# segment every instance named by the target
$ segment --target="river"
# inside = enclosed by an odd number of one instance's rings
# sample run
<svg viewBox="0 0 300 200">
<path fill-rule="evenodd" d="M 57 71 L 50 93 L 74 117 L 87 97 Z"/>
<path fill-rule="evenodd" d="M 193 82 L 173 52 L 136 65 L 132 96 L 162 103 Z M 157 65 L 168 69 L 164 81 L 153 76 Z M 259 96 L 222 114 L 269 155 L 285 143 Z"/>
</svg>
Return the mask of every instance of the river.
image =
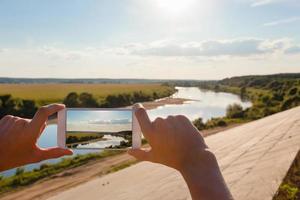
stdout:
<svg viewBox="0 0 300 200">
<path fill-rule="evenodd" d="M 152 120 L 158 117 L 165 117 L 169 115 L 185 115 L 191 120 L 201 117 L 205 121 L 213 117 L 218 117 L 225 116 L 226 112 L 226 107 L 231 104 L 238 103 L 244 107 L 242 108 L 246 108 L 251 106 L 251 102 L 243 102 L 239 96 L 229 93 L 217 92 L 202 90 L 196 87 L 176 87 L 177 91 L 172 97 L 177 98 L 191 99 L 183 104 L 177 105 L 166 105 L 158 107 L 147 112 Z M 42 147 L 49 147 L 56 146 L 56 125 L 49 125 L 44 131 L 40 138 L 39 137 L 38 144 Z M 49 162 L 53 163 L 58 161 L 60 159 L 53 159 L 45 161 L 39 163 L 27 165 L 25 167 L 26 170 L 30 170 L 38 167 L 42 163 Z M 93 150 L 75 150 L 74 153 L 77 154 L 83 154 L 93 152 Z M 13 169 L 0 173 L 4 176 L 9 176 L 14 174 L 15 170 Z"/>
</svg>

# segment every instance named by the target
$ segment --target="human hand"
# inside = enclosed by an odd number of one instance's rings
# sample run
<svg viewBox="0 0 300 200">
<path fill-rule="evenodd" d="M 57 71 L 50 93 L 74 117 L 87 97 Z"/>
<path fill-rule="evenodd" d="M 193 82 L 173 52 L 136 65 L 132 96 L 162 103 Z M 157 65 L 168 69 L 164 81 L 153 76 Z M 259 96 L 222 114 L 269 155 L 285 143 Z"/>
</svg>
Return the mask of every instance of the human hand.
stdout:
<svg viewBox="0 0 300 200">
<path fill-rule="evenodd" d="M 164 164 L 165 165 L 176 169 L 180 171 L 184 169 L 189 162 L 195 164 L 194 161 L 198 162 L 201 157 L 211 154 L 201 134 L 186 117 L 181 115 L 175 116 L 169 116 L 165 119 L 158 117 L 152 123 L 150 120 L 144 108 L 140 106 L 135 113 L 140 125 L 144 136 L 148 142 L 152 149 L 145 150 L 141 149 L 130 149 L 128 153 L 140 160 L 147 161 Z"/>
<path fill-rule="evenodd" d="M 37 141 L 46 126 L 46 122 L 49 116 L 57 112 L 65 107 L 63 104 L 52 104 L 50 105 L 41 107 L 37 112 L 32 120 L 28 119 L 21 118 L 8 115 L 4 117 L 0 120 L 0 171 L 8 170 L 9 169 L 28 164 L 42 161 L 48 159 L 57 158 L 66 155 L 72 155 L 73 152 L 70 150 L 57 147 L 49 148 L 41 148 L 37 145 Z"/>
<path fill-rule="evenodd" d="M 186 117 L 181 115 L 175 116 L 170 116 L 165 119 L 158 118 L 151 122 L 144 108 L 140 106 L 136 111 L 135 114 L 139 122 L 143 135 L 147 140 L 151 148 L 150 150 L 136 149 L 130 149 L 127 153 L 142 161 L 148 161 L 162 164 L 178 170 L 182 175 L 188 186 L 193 199 L 221 199 L 228 200 L 232 198 L 221 173 L 215 156 L 209 149 L 200 133 Z"/>
</svg>

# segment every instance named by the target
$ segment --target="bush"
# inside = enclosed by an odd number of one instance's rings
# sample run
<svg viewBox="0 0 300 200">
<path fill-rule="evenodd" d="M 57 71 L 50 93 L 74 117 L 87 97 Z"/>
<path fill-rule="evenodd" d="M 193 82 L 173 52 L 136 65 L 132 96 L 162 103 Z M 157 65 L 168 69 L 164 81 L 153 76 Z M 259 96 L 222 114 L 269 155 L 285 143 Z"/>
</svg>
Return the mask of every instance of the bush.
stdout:
<svg viewBox="0 0 300 200">
<path fill-rule="evenodd" d="M 277 92 L 273 94 L 272 100 L 278 101 L 282 101 L 284 98 L 284 93 L 281 93 Z"/>
<path fill-rule="evenodd" d="M 285 100 L 282 105 L 281 108 L 281 110 L 286 110 L 293 107 L 300 105 L 300 97 L 298 96 L 294 96 L 292 97 L 291 97 Z"/>
<path fill-rule="evenodd" d="M 194 121 L 193 123 L 198 130 L 202 130 L 206 128 L 205 124 L 203 123 L 203 119 L 201 118 L 199 118 L 195 120 Z"/>
<path fill-rule="evenodd" d="M 67 107 L 79 107 L 78 94 L 76 92 L 73 92 L 69 93 L 65 99 L 64 98 L 63 102 L 66 106 Z"/>
<path fill-rule="evenodd" d="M 225 122 L 223 119 L 220 119 L 217 123 L 218 126 L 223 126 L 221 127 L 227 126 L 226 120 Z"/>
<path fill-rule="evenodd" d="M 226 117 L 231 118 L 240 118 L 244 117 L 243 109 L 241 105 L 239 104 L 235 104 L 237 103 L 230 105 L 226 108 Z"/>
<path fill-rule="evenodd" d="M 41 164 L 39 169 L 42 170 L 48 168 L 50 165 L 46 163 L 42 163 L 44 164 Z"/>
<path fill-rule="evenodd" d="M 280 186 L 280 190 L 286 198 L 288 200 L 296 200 L 297 198 L 297 194 L 299 191 L 300 190 L 296 187 L 294 187 L 288 184 L 283 184 L 285 185 Z"/>
<path fill-rule="evenodd" d="M 15 174 L 16 175 L 20 175 L 24 173 L 25 171 L 25 169 L 23 168 L 17 168 Z"/>
<path fill-rule="evenodd" d="M 289 91 L 289 95 L 291 95 L 291 96 L 296 94 L 298 90 L 295 86 L 294 88 L 293 88 Z"/>
<path fill-rule="evenodd" d="M 228 125 L 227 121 L 225 121 L 229 119 L 223 118 L 212 118 L 206 122 L 205 125 L 205 129 L 213 128 L 218 127 L 223 127 Z"/>
<path fill-rule="evenodd" d="M 255 105 L 253 105 L 253 106 L 245 111 L 245 118 L 253 120 L 262 118 L 264 116 L 263 112 L 261 108 Z"/>
</svg>

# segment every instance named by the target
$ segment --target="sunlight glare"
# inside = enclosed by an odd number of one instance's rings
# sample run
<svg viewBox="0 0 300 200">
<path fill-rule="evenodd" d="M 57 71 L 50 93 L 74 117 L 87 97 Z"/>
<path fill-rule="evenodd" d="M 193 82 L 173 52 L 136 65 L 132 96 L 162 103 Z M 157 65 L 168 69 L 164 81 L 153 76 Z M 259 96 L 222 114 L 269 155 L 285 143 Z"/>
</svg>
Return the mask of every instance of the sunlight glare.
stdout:
<svg viewBox="0 0 300 200">
<path fill-rule="evenodd" d="M 168 15 L 175 16 L 183 15 L 184 14 L 190 10 L 195 2 L 195 0 L 156 0 L 158 6 L 162 11 L 163 12 Z"/>
</svg>

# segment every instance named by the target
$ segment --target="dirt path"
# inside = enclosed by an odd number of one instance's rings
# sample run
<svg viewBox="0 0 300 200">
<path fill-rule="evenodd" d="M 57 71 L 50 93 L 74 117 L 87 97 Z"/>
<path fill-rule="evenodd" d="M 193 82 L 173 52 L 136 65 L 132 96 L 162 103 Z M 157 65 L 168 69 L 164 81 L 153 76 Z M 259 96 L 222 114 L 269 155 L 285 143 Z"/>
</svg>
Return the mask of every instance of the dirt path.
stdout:
<svg viewBox="0 0 300 200">
<path fill-rule="evenodd" d="M 63 191 L 67 189 L 83 183 L 97 177 L 99 177 L 104 174 L 113 166 L 126 162 L 136 160 L 130 156 L 126 153 L 122 154 L 96 161 L 92 161 L 85 165 L 71 169 L 66 170 L 60 173 L 39 181 L 29 186 L 21 188 L 16 191 L 11 192 L 6 194 L 0 198 L 2 200 L 13 200 L 20 199 L 24 200 L 41 199 L 45 199 L 51 196 Z"/>
</svg>

